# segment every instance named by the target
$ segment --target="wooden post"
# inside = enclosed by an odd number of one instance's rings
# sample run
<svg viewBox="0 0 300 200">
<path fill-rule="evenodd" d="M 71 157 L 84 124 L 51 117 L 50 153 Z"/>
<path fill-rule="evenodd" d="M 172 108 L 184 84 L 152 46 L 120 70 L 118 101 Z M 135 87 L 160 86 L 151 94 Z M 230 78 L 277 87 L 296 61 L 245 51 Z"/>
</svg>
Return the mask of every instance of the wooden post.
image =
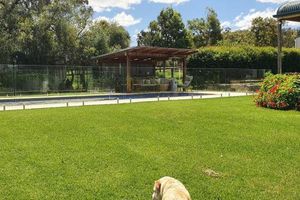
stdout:
<svg viewBox="0 0 300 200">
<path fill-rule="evenodd" d="M 277 72 L 278 74 L 282 74 L 282 22 L 280 19 L 278 22 L 278 62 L 277 66 L 278 64 Z"/>
<path fill-rule="evenodd" d="M 171 72 L 171 77 L 173 80 L 174 76 L 174 71 L 175 65 L 175 61 L 172 61 Z"/>
<path fill-rule="evenodd" d="M 163 63 L 163 75 L 165 79 L 166 77 L 166 60 L 164 60 Z"/>
<path fill-rule="evenodd" d="M 158 64 L 158 62 L 157 61 L 153 61 L 153 74 L 155 78 L 156 76 L 156 67 Z"/>
<path fill-rule="evenodd" d="M 183 75 L 182 80 L 183 78 L 183 85 L 185 83 L 186 79 L 187 71 L 186 58 L 183 58 Z"/>
<path fill-rule="evenodd" d="M 126 61 L 127 65 L 126 63 L 127 75 L 127 93 L 131 93 L 132 92 L 131 77 L 131 65 L 130 58 L 127 52 L 126 55 L 126 59 L 127 63 Z"/>
</svg>

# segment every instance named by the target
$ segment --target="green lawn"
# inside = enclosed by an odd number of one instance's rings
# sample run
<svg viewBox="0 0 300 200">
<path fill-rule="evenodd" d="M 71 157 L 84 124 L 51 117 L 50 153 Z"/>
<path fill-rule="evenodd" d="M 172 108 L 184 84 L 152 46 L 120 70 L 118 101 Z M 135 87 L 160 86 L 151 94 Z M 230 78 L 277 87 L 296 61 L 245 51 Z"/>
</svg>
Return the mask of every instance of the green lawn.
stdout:
<svg viewBox="0 0 300 200">
<path fill-rule="evenodd" d="M 182 181 L 186 186 L 195 200 L 206 199 L 300 199 L 300 112 L 291 111 L 287 112 L 270 110 L 255 107 L 250 97 L 229 98 L 206 100 L 163 102 L 120 105 L 83 107 L 24 111 L 0 112 L 0 199 L 79 199 L 144 200 L 151 199 L 152 188 L 154 180 L 166 175 L 172 176 Z M 212 169 L 221 173 L 222 177 L 213 179 L 202 172 L 207 169 Z"/>
</svg>

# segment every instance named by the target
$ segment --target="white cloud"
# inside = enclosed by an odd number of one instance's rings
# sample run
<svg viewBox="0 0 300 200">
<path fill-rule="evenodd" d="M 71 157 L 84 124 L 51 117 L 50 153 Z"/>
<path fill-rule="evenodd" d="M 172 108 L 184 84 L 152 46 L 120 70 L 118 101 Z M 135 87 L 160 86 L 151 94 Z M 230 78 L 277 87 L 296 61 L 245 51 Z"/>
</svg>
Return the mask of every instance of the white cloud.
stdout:
<svg viewBox="0 0 300 200">
<path fill-rule="evenodd" d="M 251 27 L 252 20 L 255 18 L 260 17 L 264 18 L 271 17 L 276 13 L 276 10 L 274 9 L 269 8 L 263 11 L 257 11 L 253 9 L 252 9 L 246 14 L 242 13 L 234 19 L 235 20 L 231 23 L 233 27 L 231 28 L 241 30 L 245 30 Z"/>
<path fill-rule="evenodd" d="M 188 2 L 190 0 L 150 0 L 150 2 L 158 3 L 169 4 L 178 4 L 176 5 L 186 2 Z"/>
<path fill-rule="evenodd" d="M 300 27 L 300 23 L 299 22 L 287 21 L 286 22 L 285 26 L 292 28 L 299 28 Z"/>
<path fill-rule="evenodd" d="M 93 20 L 96 21 L 112 21 L 107 17 L 103 16 L 99 16 L 101 17 L 97 17 L 96 19 Z"/>
<path fill-rule="evenodd" d="M 122 26 L 126 27 L 134 25 L 140 23 L 142 19 L 135 19 L 132 15 L 128 14 L 124 13 L 126 12 L 122 12 L 118 14 L 112 18 L 111 19 L 107 17 L 101 16 L 95 19 L 95 21 L 103 20 L 111 22 L 115 22 Z"/>
<path fill-rule="evenodd" d="M 281 4 L 287 2 L 287 0 L 256 0 L 259 2 L 264 3 L 268 3 Z"/>
<path fill-rule="evenodd" d="M 133 35 L 131 37 L 131 42 L 130 46 L 133 47 L 133 46 L 137 46 L 137 43 L 138 35 L 140 31 L 137 29 L 135 29 Z"/>
<path fill-rule="evenodd" d="M 116 8 L 125 9 L 125 10 L 130 9 L 133 5 L 137 5 L 143 3 L 141 2 L 145 0 L 89 0 L 89 4 L 96 12 L 111 11 L 112 8 Z M 191 1 L 189 0 L 147 0 L 154 3 L 171 4 L 175 4 L 177 5 L 186 2 Z"/>
<path fill-rule="evenodd" d="M 221 26 L 224 30 L 224 28 L 231 27 L 231 25 L 232 25 L 230 21 L 225 21 L 221 23 Z"/>
<path fill-rule="evenodd" d="M 220 25 L 224 28 L 229 27 L 234 30 L 245 30 L 250 28 L 252 24 L 252 20 L 255 18 L 260 17 L 265 18 L 269 17 L 273 17 L 274 14 L 276 14 L 276 9 L 268 8 L 267 9 L 262 11 L 258 11 L 254 9 L 249 10 L 248 13 L 242 13 L 234 18 L 234 20 L 230 21 L 223 21 Z M 285 26 L 295 28 L 300 26 L 300 23 L 296 22 L 286 22 Z"/>
<path fill-rule="evenodd" d="M 135 19 L 132 15 L 128 14 L 127 14 L 124 12 L 117 14 L 113 19 L 113 21 L 115 21 L 121 25 L 127 27 L 127 26 L 131 26 L 137 24 L 141 22 L 141 19 Z"/>
<path fill-rule="evenodd" d="M 132 5 L 139 4 L 143 1 L 141 0 L 89 0 L 89 3 L 93 8 L 96 12 L 109 11 L 113 8 L 130 9 Z"/>
</svg>

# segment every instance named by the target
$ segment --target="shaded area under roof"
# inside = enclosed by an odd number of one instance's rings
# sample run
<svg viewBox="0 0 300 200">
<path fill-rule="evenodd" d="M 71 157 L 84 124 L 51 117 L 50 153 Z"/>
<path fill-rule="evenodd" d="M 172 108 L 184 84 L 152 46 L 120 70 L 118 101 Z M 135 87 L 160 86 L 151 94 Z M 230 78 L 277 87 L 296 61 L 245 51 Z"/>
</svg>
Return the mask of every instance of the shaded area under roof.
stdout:
<svg viewBox="0 0 300 200">
<path fill-rule="evenodd" d="M 176 48 L 169 48 L 155 47 L 143 46 L 140 46 L 136 47 L 132 47 L 118 51 L 113 53 L 105 54 L 91 58 L 94 60 L 100 61 L 117 62 L 121 62 L 126 61 L 127 57 L 128 55 L 130 59 L 131 60 L 137 61 L 156 60 L 165 60 L 169 59 L 173 57 L 184 58 L 197 52 L 197 50 L 188 49 Z"/>
<path fill-rule="evenodd" d="M 296 21 L 300 22 L 300 1 L 290 1 L 292 2 L 288 2 L 282 5 L 278 8 L 277 13 L 274 17 L 279 19 L 280 20 Z"/>
</svg>

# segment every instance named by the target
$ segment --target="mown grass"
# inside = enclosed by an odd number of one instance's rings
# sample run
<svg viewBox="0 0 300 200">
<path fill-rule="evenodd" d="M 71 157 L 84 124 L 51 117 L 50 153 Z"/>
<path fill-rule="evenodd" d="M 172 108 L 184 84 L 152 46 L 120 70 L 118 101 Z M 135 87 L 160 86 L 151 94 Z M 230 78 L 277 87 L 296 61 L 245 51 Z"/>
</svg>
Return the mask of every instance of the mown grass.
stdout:
<svg viewBox="0 0 300 200">
<path fill-rule="evenodd" d="M 0 112 L 0 198 L 9 199 L 130 199 L 151 199 L 152 188 L 154 180 L 166 175 L 172 176 L 182 181 L 190 191 L 192 199 L 300 199 L 300 113 L 293 111 L 277 111 L 258 108 L 254 106 L 251 97 L 169 102 L 146 103 L 136 104 L 70 108 L 7 112 Z M 220 178 L 210 178 L 202 172 L 207 169 L 212 169 L 222 174 Z"/>
</svg>

